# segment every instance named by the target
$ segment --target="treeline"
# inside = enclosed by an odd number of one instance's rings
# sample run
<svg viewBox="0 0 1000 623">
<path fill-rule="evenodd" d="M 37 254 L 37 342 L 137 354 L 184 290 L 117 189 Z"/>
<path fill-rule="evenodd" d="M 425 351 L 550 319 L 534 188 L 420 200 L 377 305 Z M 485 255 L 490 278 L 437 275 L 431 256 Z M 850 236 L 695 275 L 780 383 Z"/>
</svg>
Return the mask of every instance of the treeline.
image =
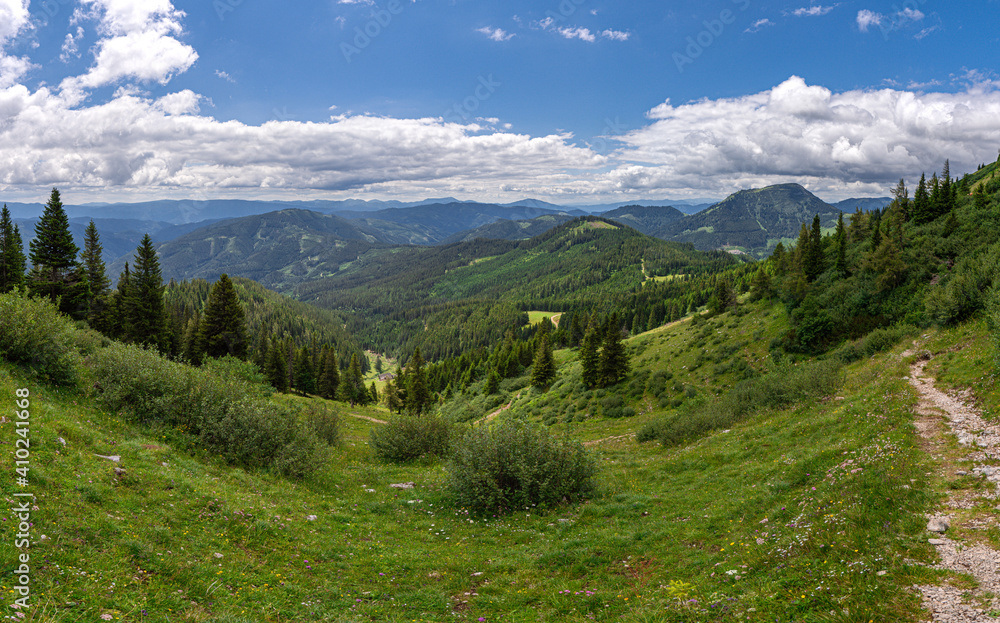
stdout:
<svg viewBox="0 0 1000 623">
<path fill-rule="evenodd" d="M 350 333 L 371 349 L 407 358 L 419 347 L 426 360 L 438 361 L 497 344 L 509 330 L 518 330 L 527 324 L 526 310 L 583 312 L 598 308 L 618 313 L 628 331 L 640 332 L 680 318 L 691 309 L 704 305 L 712 293 L 716 273 L 740 266 L 742 262 L 725 252 L 702 253 L 689 244 L 663 242 L 599 217 L 578 218 L 527 241 L 480 240 L 434 248 L 377 249 L 358 258 L 344 274 L 300 286 L 296 295 L 326 308 L 345 312 Z M 667 282 L 646 277 L 671 277 Z"/>
<path fill-rule="evenodd" d="M 818 221 L 802 226 L 797 244 L 789 249 L 780 244 L 752 278 L 751 289 L 757 298 L 779 297 L 789 311 L 790 331 L 771 345 L 773 350 L 795 353 L 819 353 L 847 339 L 857 339 L 875 329 L 901 323 L 917 326 L 945 325 L 957 322 L 982 309 L 1000 273 L 1000 246 L 996 233 L 1000 223 L 998 196 L 1000 181 L 996 175 L 997 163 L 957 180 L 952 178 L 947 160 L 941 175 L 921 175 L 912 198 L 904 179 L 893 189 L 893 202 L 884 209 L 842 215 L 835 231 L 823 236 Z"/>
<path fill-rule="evenodd" d="M 67 316 L 88 325 L 111 339 L 149 347 L 170 358 L 198 365 L 210 358 L 230 357 L 255 362 L 278 391 L 293 390 L 356 402 L 367 401 L 371 391 L 363 386 L 363 376 L 369 369 L 368 359 L 346 331 L 340 316 L 278 295 L 247 279 L 230 280 L 225 274 L 213 285 L 204 280 L 164 285 L 158 258 L 150 236 L 144 235 L 131 262 L 126 264 L 113 290 L 107 275 L 99 233 L 92 220 L 87 227 L 83 251 L 74 243 L 58 189 L 53 189 L 36 229 L 27 259 L 23 252 L 23 240 L 5 205 L 0 214 L 0 292 L 23 288 L 34 296 L 50 299 Z"/>
</svg>

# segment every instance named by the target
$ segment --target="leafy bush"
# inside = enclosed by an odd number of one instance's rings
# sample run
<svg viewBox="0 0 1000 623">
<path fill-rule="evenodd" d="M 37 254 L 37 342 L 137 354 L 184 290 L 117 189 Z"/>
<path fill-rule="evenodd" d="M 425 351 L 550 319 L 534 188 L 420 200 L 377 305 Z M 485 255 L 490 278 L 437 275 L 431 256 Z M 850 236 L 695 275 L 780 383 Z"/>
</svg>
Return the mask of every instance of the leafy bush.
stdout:
<svg viewBox="0 0 1000 623">
<path fill-rule="evenodd" d="M 504 513 L 533 506 L 549 507 L 566 502 L 573 502 L 590 495 L 593 490 L 593 479 L 596 469 L 594 460 L 579 443 L 555 439 L 545 432 L 526 423 L 511 419 L 504 419 L 490 425 L 473 428 L 458 443 L 449 466 L 448 483 L 457 504 L 479 513 Z"/>
<path fill-rule="evenodd" d="M 33 298 L 18 292 L 0 294 L 0 357 L 27 368 L 30 372 L 43 379 L 59 384 L 74 384 L 78 378 L 78 369 L 80 358 L 77 348 L 78 333 L 71 320 L 61 314 L 47 299 Z"/>
<path fill-rule="evenodd" d="M 318 438 L 331 446 L 337 445 L 341 439 L 341 421 L 338 414 L 329 410 L 326 406 L 318 406 L 311 404 L 304 412 L 304 421 L 313 431 Z"/>
<path fill-rule="evenodd" d="M 917 329 L 909 325 L 896 325 L 896 326 L 874 330 L 863 338 L 846 344 L 836 351 L 835 356 L 845 363 L 850 363 L 873 355 L 891 348 L 901 340 L 915 333 Z"/>
<path fill-rule="evenodd" d="M 390 418 L 387 424 L 371 429 L 369 444 L 377 458 L 394 462 L 406 462 L 425 457 L 444 457 L 450 449 L 455 426 L 440 416 L 421 416 L 399 415 Z"/>
<path fill-rule="evenodd" d="M 245 388 L 253 392 L 268 396 L 274 394 L 274 389 L 268 381 L 266 376 L 256 364 L 229 355 L 219 358 L 208 358 L 202 363 L 202 367 L 212 373 L 221 377 L 243 382 Z"/>
<path fill-rule="evenodd" d="M 249 468 L 258 468 L 271 465 L 287 476 L 301 477 L 319 468 L 325 460 L 317 433 L 305 423 L 302 416 L 266 400 L 242 375 L 226 372 L 223 366 L 204 369 L 168 361 L 155 352 L 138 346 L 115 343 L 87 357 L 87 365 L 93 378 L 98 401 L 109 410 L 123 411 L 138 421 L 165 425 L 194 437 L 202 448 L 220 456 L 227 462 Z"/>
<path fill-rule="evenodd" d="M 840 387 L 842 380 L 839 362 L 831 360 L 806 363 L 796 366 L 783 366 L 767 375 L 739 382 L 726 394 L 714 402 L 704 398 L 689 401 L 682 412 L 659 419 L 644 426 L 637 434 L 637 440 L 648 441 L 656 438 L 665 447 L 679 445 L 693 440 L 713 430 L 728 428 L 757 410 L 769 408 L 783 408 L 810 399 L 830 394 Z"/>
</svg>

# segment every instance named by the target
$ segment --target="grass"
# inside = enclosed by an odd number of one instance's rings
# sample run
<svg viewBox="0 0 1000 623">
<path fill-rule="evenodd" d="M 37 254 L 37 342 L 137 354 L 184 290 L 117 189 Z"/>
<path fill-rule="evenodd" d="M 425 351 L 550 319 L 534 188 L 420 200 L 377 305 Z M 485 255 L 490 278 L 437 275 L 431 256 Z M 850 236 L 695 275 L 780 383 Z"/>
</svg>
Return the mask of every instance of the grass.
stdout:
<svg viewBox="0 0 1000 623">
<path fill-rule="evenodd" d="M 544 319 L 548 319 L 557 324 L 562 313 L 560 312 L 534 311 L 528 311 L 529 324 L 534 325 L 540 324 Z"/>
<path fill-rule="evenodd" d="M 907 587 L 941 575 L 913 562 L 933 560 L 923 532 L 924 515 L 935 499 L 927 479 L 928 465 L 909 424 L 914 396 L 898 349 L 848 365 L 845 384 L 835 398 L 752 415 L 725 431 L 670 450 L 627 438 L 660 408 L 615 420 L 595 417 L 551 426 L 550 431 L 584 441 L 620 437 L 592 446 L 598 465 L 596 497 L 586 503 L 544 511 L 528 507 L 506 517 L 476 517 L 452 505 L 445 488 L 446 465 L 437 461 L 400 466 L 376 462 L 366 444 L 373 423 L 347 414 L 386 419 L 384 409 L 340 407 L 345 434 L 327 466 L 302 482 L 227 467 L 212 456 L 187 451 L 176 431 L 133 427 L 117 414 L 103 412 L 77 390 L 52 388 L 23 376 L 19 367 L 0 365 L 0 395 L 10 402 L 16 387 L 32 389 L 30 491 L 38 495 L 33 515 L 32 608 L 26 620 L 99 620 L 104 613 L 119 621 L 492 621 L 919 620 L 919 600 Z M 696 324 L 684 323 L 630 340 L 635 370 L 672 369 L 675 379 L 709 396 L 735 378 L 732 368 L 713 376 L 709 362 L 690 370 L 699 352 L 714 358 L 737 340 L 747 342 L 728 356 L 764 368 L 767 342 L 784 326 L 779 313 L 759 311 L 739 319 L 729 314 Z M 534 392 L 503 417 L 543 418 L 558 402 Z M 563 385 L 549 392 L 571 391 L 576 353 L 557 352 Z M 13 447 L 14 425 L 0 424 L 0 442 Z M 10 537 L 0 544 L 5 562 L 16 554 Z M 0 484 L 6 498 L 18 490 L 7 477 Z M 415 489 L 395 489 L 389 484 L 413 481 Z M 94 455 L 122 455 L 118 465 Z M 281 401 L 302 402 L 310 399 L 282 396 Z"/>
</svg>

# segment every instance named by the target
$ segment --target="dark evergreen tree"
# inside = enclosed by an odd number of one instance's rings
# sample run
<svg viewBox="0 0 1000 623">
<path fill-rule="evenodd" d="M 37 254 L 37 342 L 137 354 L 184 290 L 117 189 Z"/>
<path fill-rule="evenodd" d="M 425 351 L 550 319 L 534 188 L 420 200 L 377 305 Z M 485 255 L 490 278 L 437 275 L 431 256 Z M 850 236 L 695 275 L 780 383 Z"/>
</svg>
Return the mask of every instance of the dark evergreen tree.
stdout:
<svg viewBox="0 0 1000 623">
<path fill-rule="evenodd" d="M 596 387 L 600 379 L 600 358 L 599 349 L 602 341 L 602 337 L 598 329 L 593 323 L 593 318 L 592 323 L 588 328 L 584 335 L 579 352 L 579 357 L 581 364 L 581 377 L 583 382 L 586 387 L 591 388 Z"/>
<path fill-rule="evenodd" d="M 58 189 L 53 189 L 42 216 L 35 227 L 35 237 L 29 244 L 32 269 L 29 278 L 29 288 L 33 294 L 45 297 L 58 304 L 61 311 L 75 317 L 82 317 L 85 313 L 87 287 L 85 276 L 76 259 L 79 252 L 70 232 L 68 218 L 64 210 Z"/>
<path fill-rule="evenodd" d="M 545 389 L 549 387 L 556 376 L 556 368 L 549 333 L 543 332 L 538 342 L 538 346 L 535 353 L 531 376 L 531 385 L 536 388 Z"/>
<path fill-rule="evenodd" d="M 307 347 L 303 347 L 298 350 L 295 358 L 294 373 L 295 389 L 304 394 L 312 394 L 316 393 L 316 385 L 311 353 Z"/>
<path fill-rule="evenodd" d="M 127 261 L 118 279 L 116 290 L 111 296 L 110 317 L 110 336 L 128 342 L 131 335 L 128 329 L 128 321 L 134 314 L 134 297 L 132 293 L 132 279 L 130 266 Z"/>
<path fill-rule="evenodd" d="M 17 225 L 13 223 L 10 212 L 5 203 L 0 214 L 0 293 L 8 292 L 16 288 L 23 287 L 25 280 L 26 260 L 23 248 L 23 242 Z"/>
<path fill-rule="evenodd" d="M 839 215 L 835 238 L 836 250 L 835 265 L 835 269 L 840 277 L 846 277 L 848 273 L 846 254 L 847 242 L 847 233 L 844 225 L 843 212 Z"/>
<path fill-rule="evenodd" d="M 611 387 L 624 380 L 629 371 L 629 359 L 623 342 L 620 328 L 615 321 L 609 325 L 605 333 L 599 359 L 599 386 L 604 387 Z"/>
<path fill-rule="evenodd" d="M 222 357 L 230 355 L 240 359 L 245 359 L 247 355 L 247 336 L 246 315 L 233 284 L 227 274 L 222 274 L 213 286 L 206 304 L 198 335 L 199 349 L 206 357 Z"/>
<path fill-rule="evenodd" d="M 775 290 L 772 279 L 766 270 L 762 267 L 756 272 L 751 284 L 750 293 L 750 301 L 754 302 L 762 300 L 769 300 L 775 296 Z"/>
<path fill-rule="evenodd" d="M 127 317 L 127 330 L 131 337 L 131 341 L 156 347 L 162 352 L 166 352 L 169 342 L 167 316 L 163 299 L 164 286 L 157 255 L 150 236 L 146 234 L 141 241 L 134 257 L 134 270 L 129 283 L 129 294 L 133 301 L 130 313 Z"/>
<path fill-rule="evenodd" d="M 824 270 L 823 244 L 820 219 L 817 213 L 814 217 L 810 234 L 808 246 L 804 254 L 803 271 L 809 281 L 815 280 Z"/>
<path fill-rule="evenodd" d="M 369 394 L 370 398 L 369 402 L 373 404 L 377 404 L 380 398 L 378 390 L 375 381 L 372 381 L 369 388 Z"/>
<path fill-rule="evenodd" d="M 100 237 L 94 221 L 90 220 L 85 232 L 85 246 L 81 256 L 81 262 L 86 272 L 89 289 L 87 301 L 87 321 L 95 329 L 103 333 L 109 333 L 111 329 L 110 306 L 110 283 L 106 273 L 106 267 L 103 257 L 103 247 L 100 242 Z"/>
<path fill-rule="evenodd" d="M 951 212 L 955 206 L 955 188 L 950 176 L 950 162 L 946 159 L 940 182 L 940 189 L 937 204 L 934 206 L 935 216 L 942 216 Z"/>
<path fill-rule="evenodd" d="M 709 300 L 708 305 L 711 314 L 718 315 L 735 308 L 737 304 L 737 296 L 729 279 L 725 277 L 721 277 L 716 280 L 716 284 L 712 296 Z"/>
<path fill-rule="evenodd" d="M 340 375 L 336 352 L 329 349 L 324 349 L 324 355 L 322 358 L 322 371 L 319 379 L 318 388 L 319 395 L 327 399 L 335 399 L 340 382 Z"/>
<path fill-rule="evenodd" d="M 387 384 L 385 391 L 385 403 L 390 413 L 397 412 L 401 412 L 403 408 L 403 404 L 396 384 L 395 379 Z"/>
<path fill-rule="evenodd" d="M 268 359 L 268 363 L 265 373 L 270 384 L 279 392 L 286 392 L 289 390 L 288 373 L 285 350 L 285 346 L 280 340 L 272 343 Z"/>
<path fill-rule="evenodd" d="M 350 363 L 347 370 L 341 375 L 340 386 L 338 390 L 338 394 L 341 400 L 350 403 L 351 407 L 357 404 L 367 404 L 370 397 L 364 383 L 357 354 L 356 353 L 351 356 Z"/>
<path fill-rule="evenodd" d="M 430 409 L 432 397 L 428 387 L 423 368 L 424 363 L 418 346 L 407 365 L 406 408 L 409 412 L 419 415 Z"/>
<path fill-rule="evenodd" d="M 492 369 L 487 376 L 484 391 L 485 395 L 491 395 L 497 393 L 499 390 L 500 378 L 496 370 Z"/>
<path fill-rule="evenodd" d="M 915 192 L 912 210 L 912 220 L 917 224 L 922 224 L 928 222 L 933 219 L 931 207 L 931 201 L 927 186 L 925 174 L 922 174 Z"/>
<path fill-rule="evenodd" d="M 974 204 L 976 209 L 982 211 L 987 209 L 989 204 L 988 197 L 985 191 L 985 183 L 980 183 L 974 192 Z"/>
</svg>

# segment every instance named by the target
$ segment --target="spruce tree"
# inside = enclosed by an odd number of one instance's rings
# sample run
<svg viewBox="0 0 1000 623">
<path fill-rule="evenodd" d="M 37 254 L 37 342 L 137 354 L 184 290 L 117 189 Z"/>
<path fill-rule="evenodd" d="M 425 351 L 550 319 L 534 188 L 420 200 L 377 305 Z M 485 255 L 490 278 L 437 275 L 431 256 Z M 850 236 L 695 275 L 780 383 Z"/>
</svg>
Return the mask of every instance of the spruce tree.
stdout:
<svg viewBox="0 0 1000 623">
<path fill-rule="evenodd" d="M 287 392 L 289 389 L 288 374 L 284 343 L 277 341 L 271 344 L 270 352 L 268 356 L 268 363 L 265 373 L 270 384 L 279 392 Z"/>
<path fill-rule="evenodd" d="M 8 292 L 16 288 L 23 287 L 25 278 L 26 260 L 23 249 L 23 242 L 17 225 L 13 223 L 10 212 L 4 203 L 0 216 L 0 293 Z"/>
<path fill-rule="evenodd" d="M 988 197 L 985 192 L 985 183 L 979 184 L 974 192 L 974 204 L 976 209 L 981 211 L 987 209 L 988 205 Z"/>
<path fill-rule="evenodd" d="M 86 287 L 85 276 L 76 260 L 79 249 L 75 244 L 70 232 L 68 218 L 63 208 L 59 191 L 54 187 L 42 215 L 35 227 L 35 237 L 29 244 L 32 269 L 29 279 L 29 288 L 33 294 L 45 297 L 58 304 L 62 312 L 79 317 L 83 315 L 86 302 Z"/>
<path fill-rule="evenodd" d="M 838 223 L 835 235 L 836 248 L 835 269 L 841 277 L 846 277 L 848 273 L 846 256 L 847 236 L 843 218 L 843 212 L 841 212 L 838 219 Z"/>
<path fill-rule="evenodd" d="M 340 382 L 340 375 L 336 352 L 330 349 L 324 349 L 324 355 L 322 359 L 322 367 L 317 390 L 321 397 L 328 399 L 335 399 Z"/>
<path fill-rule="evenodd" d="M 127 261 L 117 281 L 116 291 L 112 294 L 111 301 L 109 335 L 123 341 L 130 341 L 131 335 L 128 323 L 134 312 L 134 298 L 132 294 L 132 279 L 130 266 Z"/>
<path fill-rule="evenodd" d="M 86 273 L 89 288 L 87 304 L 87 321 L 95 329 L 103 333 L 108 333 L 110 329 L 109 307 L 110 303 L 110 285 L 102 255 L 104 250 L 95 224 L 92 219 L 85 230 L 85 246 L 81 256 L 81 262 Z"/>
<path fill-rule="evenodd" d="M 484 393 L 487 395 L 491 395 L 497 393 L 499 389 L 500 377 L 495 369 L 491 369 L 486 379 L 486 383 L 484 389 Z"/>
<path fill-rule="evenodd" d="M 403 407 L 395 380 L 393 380 L 387 384 L 385 391 L 385 403 L 390 413 L 397 412 L 401 412 Z"/>
<path fill-rule="evenodd" d="M 375 381 L 372 381 L 369 388 L 370 402 L 374 404 L 377 404 L 380 398 L 376 383 Z"/>
<path fill-rule="evenodd" d="M 950 177 L 950 162 L 946 159 L 940 182 L 940 191 L 937 205 L 935 207 L 936 216 L 941 216 L 950 213 L 953 209 L 955 205 L 955 201 L 954 186 Z"/>
<path fill-rule="evenodd" d="M 200 350 L 207 357 L 223 357 L 228 355 L 245 360 L 247 353 L 247 329 L 244 308 L 240 302 L 234 286 L 227 274 L 222 274 L 211 289 L 200 325 L 198 336 Z"/>
<path fill-rule="evenodd" d="M 131 277 L 129 288 L 133 304 L 127 319 L 132 340 L 138 343 L 154 346 L 162 352 L 166 350 L 169 341 L 167 317 L 163 297 L 164 287 L 157 255 L 150 236 L 146 233 L 137 249 L 134 259 L 134 271 Z"/>
<path fill-rule="evenodd" d="M 316 386 L 311 354 L 307 347 L 303 347 L 298 350 L 295 358 L 294 371 L 295 388 L 302 394 L 314 394 L 316 391 Z"/>
<path fill-rule="evenodd" d="M 804 254 L 803 271 L 809 281 L 813 281 L 823 272 L 824 266 L 823 247 L 820 218 L 818 214 L 814 216 L 808 246 Z"/>
<path fill-rule="evenodd" d="M 905 220 L 910 220 L 910 206 L 908 190 L 905 185 L 905 181 L 901 178 L 896 186 L 892 191 L 895 207 L 902 215 Z"/>
<path fill-rule="evenodd" d="M 922 174 L 915 192 L 912 210 L 912 219 L 917 225 L 932 221 L 930 194 L 929 196 L 925 174 Z"/>
<path fill-rule="evenodd" d="M 424 363 L 418 346 L 407 365 L 406 407 L 408 411 L 417 415 L 424 413 L 430 407 L 432 399 L 423 368 Z"/>
<path fill-rule="evenodd" d="M 531 379 L 531 385 L 536 388 L 540 389 L 544 389 L 549 387 L 556 376 L 556 370 L 549 333 L 543 332 L 539 341 L 534 357 Z"/>
<path fill-rule="evenodd" d="M 600 358 L 599 351 L 601 340 L 601 336 L 596 326 L 592 323 L 586 331 L 582 340 L 579 352 L 579 359 L 581 363 L 581 379 L 585 386 L 589 388 L 593 388 L 597 386 L 600 378 Z"/>
<path fill-rule="evenodd" d="M 806 265 L 808 261 L 810 243 L 811 239 L 809 230 L 805 223 L 802 223 L 797 243 L 794 252 L 794 264 L 796 269 L 800 272 L 805 273 Z"/>
<path fill-rule="evenodd" d="M 604 338 L 599 360 L 599 386 L 604 387 L 610 387 L 619 383 L 626 377 L 629 371 L 629 365 L 628 356 L 622 338 L 621 330 L 617 322 L 613 322 L 608 325 Z"/>
<path fill-rule="evenodd" d="M 348 368 L 341 377 L 340 386 L 338 390 L 338 394 L 341 400 L 348 402 L 352 407 L 356 404 L 367 404 L 369 397 L 368 392 L 364 385 L 363 379 L 358 358 L 356 353 L 353 353 Z"/>
</svg>

